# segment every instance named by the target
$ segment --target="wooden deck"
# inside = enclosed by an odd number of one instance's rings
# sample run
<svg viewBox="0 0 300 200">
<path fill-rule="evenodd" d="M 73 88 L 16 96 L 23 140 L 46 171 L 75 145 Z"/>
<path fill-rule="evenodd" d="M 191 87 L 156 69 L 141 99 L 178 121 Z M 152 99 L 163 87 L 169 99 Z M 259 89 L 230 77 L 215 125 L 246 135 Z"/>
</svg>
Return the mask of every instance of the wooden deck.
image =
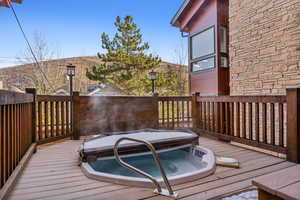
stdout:
<svg viewBox="0 0 300 200">
<path fill-rule="evenodd" d="M 91 180 L 84 176 L 77 164 L 77 151 L 79 147 L 80 141 L 68 141 L 53 145 L 40 147 L 35 155 L 34 154 L 15 187 L 9 197 L 10 200 L 19 199 L 26 200 L 33 199 L 54 200 L 83 199 L 87 200 L 98 199 L 126 200 L 133 199 L 164 199 L 168 198 L 153 194 L 152 189 L 136 188 Z M 193 199 L 218 199 L 230 194 L 253 188 L 251 181 L 256 177 L 280 170 L 286 169 L 296 165 L 294 164 L 272 156 L 238 147 L 222 142 L 202 137 L 200 139 L 200 145 L 212 149 L 216 155 L 229 156 L 239 159 L 241 163 L 241 169 L 235 169 L 218 167 L 215 174 L 205 178 L 196 181 L 178 185 L 172 188 L 179 193 L 180 199 Z"/>
</svg>

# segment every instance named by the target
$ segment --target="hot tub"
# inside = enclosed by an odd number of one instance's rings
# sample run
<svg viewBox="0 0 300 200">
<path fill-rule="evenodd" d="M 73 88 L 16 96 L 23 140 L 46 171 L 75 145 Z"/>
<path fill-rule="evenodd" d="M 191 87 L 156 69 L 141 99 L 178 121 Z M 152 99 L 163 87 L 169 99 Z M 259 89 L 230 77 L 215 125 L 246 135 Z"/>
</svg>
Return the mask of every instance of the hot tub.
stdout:
<svg viewBox="0 0 300 200">
<path fill-rule="evenodd" d="M 212 151 L 204 147 L 198 146 L 198 135 L 188 131 L 165 131 L 143 130 L 102 137 L 97 137 L 84 142 L 80 152 L 80 156 L 82 161 L 81 166 L 83 173 L 88 177 L 94 179 L 118 184 L 142 187 L 153 187 L 153 183 L 148 179 L 120 165 L 115 158 L 113 152 L 113 148 L 116 141 L 122 137 L 126 137 L 138 139 L 143 139 L 151 143 L 155 148 L 161 163 L 165 171 L 171 185 L 174 185 L 191 181 L 210 175 L 215 172 L 215 158 Z M 145 146 L 135 142 L 129 141 L 120 142 L 119 152 L 122 160 L 136 168 L 141 170 L 156 178 L 161 185 L 164 185 L 160 172 L 154 160 L 151 152 Z"/>
</svg>

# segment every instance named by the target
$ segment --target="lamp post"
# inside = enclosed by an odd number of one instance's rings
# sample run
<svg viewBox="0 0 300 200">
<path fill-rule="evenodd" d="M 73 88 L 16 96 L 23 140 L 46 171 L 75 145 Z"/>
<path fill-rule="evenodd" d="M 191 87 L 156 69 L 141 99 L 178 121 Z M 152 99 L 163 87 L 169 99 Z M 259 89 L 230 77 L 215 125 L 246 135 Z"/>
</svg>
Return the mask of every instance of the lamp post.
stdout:
<svg viewBox="0 0 300 200">
<path fill-rule="evenodd" d="M 157 72 L 154 72 L 153 69 L 150 73 L 149 71 L 148 77 L 150 81 L 151 79 L 152 83 L 152 94 L 154 97 L 155 93 L 155 81 L 157 78 Z"/>
<path fill-rule="evenodd" d="M 71 64 L 67 65 L 67 75 L 69 76 L 70 86 L 70 96 L 74 95 L 73 94 L 73 76 L 75 76 L 75 66 Z"/>
<path fill-rule="evenodd" d="M 71 102 L 70 107 L 71 107 L 70 111 L 71 125 L 71 130 L 72 138 L 75 139 L 74 132 L 74 122 L 73 124 L 74 118 L 74 113 L 73 108 L 74 110 L 73 101 L 73 76 L 75 76 L 75 66 L 71 64 L 67 65 L 67 76 L 69 77 L 70 85 L 70 92 Z"/>
</svg>

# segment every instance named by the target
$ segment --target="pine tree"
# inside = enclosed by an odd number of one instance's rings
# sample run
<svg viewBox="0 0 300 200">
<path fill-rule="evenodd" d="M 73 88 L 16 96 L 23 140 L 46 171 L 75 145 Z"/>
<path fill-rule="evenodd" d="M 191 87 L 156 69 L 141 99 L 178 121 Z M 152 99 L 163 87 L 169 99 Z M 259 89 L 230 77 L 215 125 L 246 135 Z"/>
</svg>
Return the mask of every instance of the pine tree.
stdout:
<svg viewBox="0 0 300 200">
<path fill-rule="evenodd" d="M 98 57 L 104 62 L 98 66 L 94 66 L 90 71 L 88 70 L 86 74 L 89 79 L 112 84 L 118 87 L 126 93 L 132 95 L 136 95 L 141 88 L 146 89 L 140 85 L 148 85 L 148 81 L 146 77 L 148 71 L 160 66 L 161 60 L 159 57 L 151 54 L 146 54 L 146 52 L 149 48 L 148 42 L 143 42 L 141 31 L 133 21 L 132 16 L 126 16 L 123 21 L 119 16 L 116 19 L 115 25 L 117 32 L 111 41 L 109 37 L 106 33 L 103 33 L 101 37 L 102 43 L 102 48 L 106 50 L 106 54 L 98 54 Z"/>
</svg>

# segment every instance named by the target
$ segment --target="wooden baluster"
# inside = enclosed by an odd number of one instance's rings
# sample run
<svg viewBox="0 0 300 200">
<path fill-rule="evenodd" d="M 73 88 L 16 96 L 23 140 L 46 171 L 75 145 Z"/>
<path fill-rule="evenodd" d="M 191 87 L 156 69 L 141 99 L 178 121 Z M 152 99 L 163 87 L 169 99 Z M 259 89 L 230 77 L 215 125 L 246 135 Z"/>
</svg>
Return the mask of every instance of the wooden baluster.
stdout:
<svg viewBox="0 0 300 200">
<path fill-rule="evenodd" d="M 231 125 L 231 135 L 234 136 L 235 135 L 234 120 L 235 116 L 234 115 L 234 109 L 235 111 L 234 106 L 234 102 L 232 102 L 231 105 L 231 123 L 230 121 Z"/>
<path fill-rule="evenodd" d="M 263 143 L 267 143 L 267 119 L 266 104 L 264 103 L 262 103 L 262 137 L 263 135 L 262 140 Z"/>
<path fill-rule="evenodd" d="M 44 125 L 45 129 L 45 138 L 49 138 L 49 108 L 48 103 L 46 100 L 44 103 L 44 109 L 45 107 L 44 113 L 45 117 L 45 121 Z"/>
<path fill-rule="evenodd" d="M 174 100 L 171 101 L 172 111 L 172 127 L 174 130 L 175 126 L 175 111 L 174 104 Z"/>
<path fill-rule="evenodd" d="M 65 114 L 64 101 L 61 101 L 61 123 L 62 135 L 65 135 Z"/>
<path fill-rule="evenodd" d="M 166 101 L 167 105 L 167 125 L 168 129 L 170 126 L 170 110 L 169 105 L 170 107 L 169 102 L 168 100 Z"/>
<path fill-rule="evenodd" d="M 196 111 L 199 112 L 199 124 L 198 125 L 200 129 L 203 129 L 203 113 L 202 102 L 199 102 L 198 105 L 198 107 L 196 108 L 200 109 Z"/>
<path fill-rule="evenodd" d="M 55 114 L 56 112 L 55 116 L 56 120 L 55 121 L 56 127 L 55 132 L 55 136 L 57 136 L 61 135 L 60 122 L 60 116 L 59 103 L 57 100 L 55 103 Z"/>
<path fill-rule="evenodd" d="M 207 111 L 206 113 L 207 102 L 203 102 L 203 116 L 204 114 L 203 120 L 204 118 L 203 123 L 204 121 L 203 129 L 206 130 L 207 130 Z"/>
<path fill-rule="evenodd" d="M 224 102 L 220 102 L 220 127 L 221 131 L 220 132 L 221 134 L 225 134 L 225 106 Z"/>
<path fill-rule="evenodd" d="M 8 143 L 7 126 L 7 105 L 3 105 L 3 117 L 2 121 L 3 129 L 3 145 L 2 149 L 3 155 L 3 182 L 4 184 L 8 176 L 8 153 L 7 155 Z"/>
<path fill-rule="evenodd" d="M 215 104 L 216 106 L 215 102 L 212 102 L 212 131 L 215 132 L 216 132 L 216 126 L 215 123 L 216 125 L 215 112 Z"/>
<path fill-rule="evenodd" d="M 18 156 L 20 161 L 22 157 L 21 156 L 21 133 L 22 133 L 20 122 L 21 124 L 20 120 L 21 122 L 20 109 L 20 104 L 18 104 L 17 107 L 17 118 L 18 134 Z"/>
<path fill-rule="evenodd" d="M 230 122 L 229 117 L 230 117 L 229 112 L 229 107 L 228 102 L 225 102 L 225 134 L 229 135 L 229 131 L 230 133 L 229 128 L 230 127 L 229 120 Z"/>
<path fill-rule="evenodd" d="M 165 108 L 164 104 L 165 104 L 164 100 L 161 101 L 162 109 L 162 126 L 165 127 Z"/>
<path fill-rule="evenodd" d="M 12 172 L 15 167 L 15 144 L 14 129 L 14 106 L 13 104 L 9 106 L 11 106 L 10 120 L 11 132 L 10 138 L 11 137 L 11 164 L 12 167 L 11 172 Z"/>
<path fill-rule="evenodd" d="M 236 119 L 235 117 L 236 123 L 236 135 L 237 137 L 241 137 L 240 126 L 240 102 L 236 102 L 236 109 L 235 114 L 236 112 Z"/>
<path fill-rule="evenodd" d="M 7 150 L 8 156 L 8 174 L 9 176 L 13 167 L 12 166 L 12 145 L 11 128 L 11 105 L 8 105 L 7 110 L 7 129 L 8 145 L 8 152 Z"/>
<path fill-rule="evenodd" d="M 18 159 L 18 140 L 17 135 L 18 137 L 17 132 L 18 130 L 16 116 L 17 118 L 17 105 L 15 105 L 17 104 L 13 105 L 14 109 L 13 115 L 13 119 L 14 133 L 14 156 L 15 154 L 14 159 L 15 159 L 14 162 L 15 162 L 14 165 L 14 169 L 17 165 L 19 160 Z"/>
<path fill-rule="evenodd" d="M 253 113 L 252 113 L 253 111 L 252 106 L 252 102 L 249 102 L 248 105 L 248 113 L 249 113 L 248 117 L 249 133 L 249 139 L 252 140 L 253 140 L 253 124 L 252 119 L 253 121 L 253 115 L 252 117 Z"/>
<path fill-rule="evenodd" d="M 38 141 L 43 139 L 42 135 L 43 137 L 42 122 L 42 103 L 40 102 L 38 102 L 38 139 L 37 137 Z M 20 111 L 19 110 L 19 115 L 21 115 Z"/>
<path fill-rule="evenodd" d="M 180 119 L 179 106 L 179 100 L 177 100 L 176 103 L 176 113 L 177 123 L 177 127 L 180 127 Z"/>
<path fill-rule="evenodd" d="M 272 145 L 275 145 L 275 112 L 274 103 L 271 103 L 270 106 L 270 126 L 271 134 L 270 141 Z"/>
<path fill-rule="evenodd" d="M 246 138 L 246 104 L 244 103 L 242 103 L 242 120 L 241 129 L 242 129 L 241 131 L 242 135 L 241 133 L 241 138 Z"/>
<path fill-rule="evenodd" d="M 54 137 L 54 104 L 53 106 L 54 102 L 52 100 L 50 103 L 50 121 L 51 133 L 51 137 Z"/>
<path fill-rule="evenodd" d="M 72 134 L 70 132 L 70 102 L 68 101 L 66 101 L 66 134 L 68 135 Z"/>
<path fill-rule="evenodd" d="M 260 142 L 260 138 L 259 135 L 260 137 L 259 130 L 259 103 L 255 103 L 255 132 L 256 136 L 255 137 L 257 142 Z"/>
<path fill-rule="evenodd" d="M 184 128 L 185 120 L 185 109 L 184 100 L 181 101 L 182 113 L 182 125 Z"/>
<path fill-rule="evenodd" d="M 216 116 L 216 130 L 214 130 L 218 133 L 222 132 L 220 130 L 220 118 L 221 120 L 220 113 L 220 103 L 218 102 L 216 102 L 216 114 L 215 112 Z"/>
<path fill-rule="evenodd" d="M 209 117 L 211 117 L 210 113 L 211 115 L 210 108 L 210 102 L 205 103 L 207 104 L 207 130 L 210 131 L 211 131 L 211 118 Z"/>
<path fill-rule="evenodd" d="M 190 127 L 190 121 L 191 115 L 190 108 L 190 104 L 189 100 L 186 101 L 187 107 L 187 127 Z"/>
<path fill-rule="evenodd" d="M 16 105 L 15 115 L 15 119 L 16 133 L 16 147 L 17 161 L 18 163 L 21 159 L 21 158 L 19 154 L 19 149 L 20 137 L 19 139 L 20 135 L 20 128 L 18 122 L 18 118 L 19 104 Z"/>
<path fill-rule="evenodd" d="M 282 146 L 283 148 L 284 144 L 284 124 L 283 126 L 284 122 L 284 115 L 283 104 L 281 103 L 278 104 L 279 114 L 279 146 Z"/>
</svg>

